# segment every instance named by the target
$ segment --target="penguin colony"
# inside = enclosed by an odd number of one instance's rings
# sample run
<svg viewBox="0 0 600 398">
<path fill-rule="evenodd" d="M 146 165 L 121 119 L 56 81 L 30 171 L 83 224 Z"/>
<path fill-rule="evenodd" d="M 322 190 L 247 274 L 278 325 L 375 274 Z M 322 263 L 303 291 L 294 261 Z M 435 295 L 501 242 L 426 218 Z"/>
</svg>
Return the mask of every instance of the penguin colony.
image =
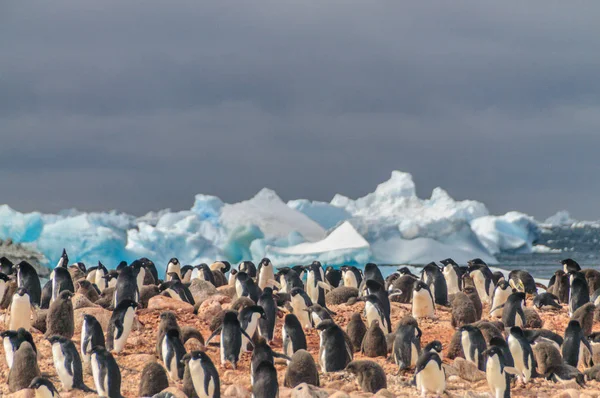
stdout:
<svg viewBox="0 0 600 398">
<path fill-rule="evenodd" d="M 515 270 L 506 275 L 493 271 L 479 258 L 461 267 L 450 258 L 424 266 L 418 276 L 404 266 L 384 279 L 378 265 L 367 264 L 362 271 L 355 266 L 325 267 L 316 261 L 309 265 L 277 268 L 266 257 L 257 266 L 246 260 L 235 269 L 226 261 L 189 266 L 172 257 L 160 277 L 154 263 L 146 257 L 108 269 L 102 264 L 88 268 L 82 263 L 70 264 L 65 250 L 43 287 L 33 266 L 24 261 L 13 265 L 7 258 L 1 258 L 0 298 L 5 314 L 0 333 L 6 366 L 8 393 L 31 388 L 37 397 L 58 397 L 61 392 L 95 393 L 102 397 L 119 398 L 123 396 L 170 397 L 174 394 L 165 390 L 173 386 L 189 397 L 219 397 L 223 394 L 221 378 L 228 369 L 246 369 L 253 397 L 278 398 L 281 385 L 292 389 L 304 383 L 318 387 L 333 374 L 355 383 L 362 392 L 374 393 L 387 388 L 389 382 L 411 387 L 416 395 L 441 395 L 448 391 L 446 371 L 458 358 L 482 374 L 493 397 L 505 397 L 531 387 L 538 377 L 584 389 L 600 379 L 600 332 L 594 332 L 600 293 L 600 271 L 582 268 L 572 259 L 564 260 L 547 287 L 536 282 L 527 271 Z M 161 295 L 195 308 L 193 315 L 167 309 L 154 314 L 159 327 L 146 329 L 138 319 L 153 297 Z M 194 322 L 199 328 L 181 324 L 201 311 L 201 298 L 216 287 L 231 298 L 231 304 L 211 318 Z M 103 322 L 86 313 L 76 326 L 73 303 L 75 295 L 111 312 Z M 532 326 L 547 311 L 571 317 L 562 333 Z M 151 354 L 156 361 L 149 360 L 141 372 L 119 364 L 133 354 Z M 134 328 L 153 340 L 154 352 L 136 352 L 140 340 L 130 338 Z M 428 330 L 443 323 L 454 332 L 451 342 L 441 343 L 442 336 L 428 335 Z M 137 377 L 138 392 L 122 391 L 123 380 Z M 352 314 L 346 318 L 339 315 L 327 305 L 344 305 Z M 43 360 L 52 364 L 52 371 L 42 373 L 39 366 Z M 318 335 L 318 346 L 310 347 L 313 340 Z M 383 366 L 374 358 L 388 359 Z M 205 337 L 199 329 L 213 332 Z M 388 372 L 393 363 L 396 372 Z"/>
</svg>

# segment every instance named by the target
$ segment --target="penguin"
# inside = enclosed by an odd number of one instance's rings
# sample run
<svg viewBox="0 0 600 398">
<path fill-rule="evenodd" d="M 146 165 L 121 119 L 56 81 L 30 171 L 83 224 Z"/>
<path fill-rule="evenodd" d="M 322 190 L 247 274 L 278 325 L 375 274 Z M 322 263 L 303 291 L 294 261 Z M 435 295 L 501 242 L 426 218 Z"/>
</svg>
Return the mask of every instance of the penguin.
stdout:
<svg viewBox="0 0 600 398">
<path fill-rule="evenodd" d="M 215 287 L 218 287 L 227 285 L 227 278 L 225 274 L 231 269 L 231 265 L 226 261 L 217 261 L 212 263 L 209 267 L 213 275 L 213 279 L 215 283 Z"/>
<path fill-rule="evenodd" d="M 44 285 L 42 288 L 40 307 L 42 309 L 48 309 L 51 301 L 52 301 L 52 280 L 48 280 Z"/>
<path fill-rule="evenodd" d="M 467 295 L 472 302 L 476 311 L 476 315 L 477 319 L 481 319 L 483 311 L 483 305 L 475 287 L 467 284 L 468 279 L 470 279 L 467 274 L 463 280 L 463 293 Z"/>
<path fill-rule="evenodd" d="M 505 327 L 519 326 L 520 327 L 525 325 L 525 317 L 522 306 L 525 302 L 526 297 L 525 293 L 521 292 L 515 292 L 510 294 L 506 302 L 503 306 L 503 310 L 502 321 Z M 493 311 L 496 309 L 492 309 L 492 313 Z"/>
<path fill-rule="evenodd" d="M 255 340 L 255 345 L 253 350 L 251 359 L 250 368 L 251 378 L 254 373 L 254 371 L 262 361 L 267 361 L 274 364 L 274 358 L 280 358 L 284 359 L 289 362 L 291 358 L 284 354 L 281 354 L 274 351 L 272 349 L 267 342 L 263 337 L 260 337 Z"/>
<path fill-rule="evenodd" d="M 518 377 L 522 380 L 523 384 L 527 384 L 530 379 L 535 368 L 535 361 L 532 348 L 529 342 L 526 338 L 521 328 L 517 326 L 510 327 L 510 333 L 508 337 L 508 345 L 516 368 L 518 372 Z"/>
<path fill-rule="evenodd" d="M 514 360 L 508 344 L 506 340 L 502 337 L 498 336 L 493 336 L 489 341 L 489 347 L 497 347 L 502 353 L 504 364 L 506 366 L 514 367 Z"/>
<path fill-rule="evenodd" d="M 342 271 L 340 270 L 335 269 L 331 266 L 327 266 L 325 272 L 325 279 L 328 284 L 333 288 L 335 288 L 339 287 L 342 280 Z"/>
<path fill-rule="evenodd" d="M 367 331 L 366 325 L 364 323 L 359 313 L 354 313 L 351 318 L 346 327 L 346 332 L 350 339 L 352 343 L 354 353 L 361 350 L 361 345 L 364 337 Z"/>
<path fill-rule="evenodd" d="M 57 390 L 51 381 L 45 378 L 39 377 L 35 377 L 31 382 L 28 388 L 34 390 L 36 398 L 55 398 L 60 397 Z"/>
<path fill-rule="evenodd" d="M 138 394 L 139 397 L 151 397 L 159 393 L 169 387 L 169 380 L 166 372 L 163 366 L 156 362 L 150 362 L 143 368 L 140 380 Z"/>
<path fill-rule="evenodd" d="M 292 289 L 296 287 L 304 289 L 304 285 L 299 275 L 296 271 L 292 269 L 287 267 L 282 268 L 278 269 L 278 273 L 275 275 L 275 279 L 278 280 L 281 286 L 280 293 L 289 293 Z"/>
<path fill-rule="evenodd" d="M 534 278 L 527 271 L 521 270 L 513 270 L 508 274 L 509 282 L 513 288 L 523 292 L 527 294 L 537 295 L 537 287 Z"/>
<path fill-rule="evenodd" d="M 181 281 L 184 283 L 190 283 L 195 270 L 197 273 L 197 271 L 194 266 L 190 265 L 184 265 L 180 270 L 182 276 Z"/>
<path fill-rule="evenodd" d="M 510 378 L 504 356 L 502 350 L 498 347 L 492 346 L 483 353 L 487 359 L 486 362 L 486 370 L 485 368 L 487 382 L 494 398 L 510 398 Z"/>
<path fill-rule="evenodd" d="M 563 269 L 564 273 L 568 274 L 572 272 L 582 271 L 581 270 L 581 268 L 579 264 L 575 261 L 569 258 L 561 261 L 562 266 L 563 264 Z"/>
<path fill-rule="evenodd" d="M 32 265 L 25 261 L 22 261 L 16 265 L 17 277 L 17 283 L 19 288 L 25 288 L 30 298 L 30 302 L 31 304 L 39 307 L 41 303 L 41 284 L 36 270 Z"/>
<path fill-rule="evenodd" d="M 318 304 L 313 304 L 313 305 L 307 308 L 307 310 L 310 314 L 313 325 L 317 325 L 323 321 L 324 320 L 332 319 L 331 316 L 327 310 L 322 307 Z"/>
<path fill-rule="evenodd" d="M 234 287 L 236 286 L 236 282 L 238 271 L 239 270 L 233 269 L 229 272 L 228 285 L 230 287 Z"/>
<path fill-rule="evenodd" d="M 85 314 L 83 317 L 83 321 L 81 329 L 80 348 L 84 363 L 89 363 L 91 355 L 91 349 L 96 346 L 105 347 L 105 339 L 102 327 L 98 321 L 93 315 Z"/>
<path fill-rule="evenodd" d="M 571 320 L 566 328 L 564 336 L 564 341 L 562 345 L 562 354 L 565 364 L 578 368 L 584 356 L 582 351 L 586 348 L 589 352 L 591 357 L 593 353 L 591 346 L 587 338 L 585 338 L 584 334 L 579 322 L 575 320 Z"/>
<path fill-rule="evenodd" d="M 560 348 L 565 340 L 561 336 L 549 330 L 545 329 L 523 329 L 525 336 L 531 344 L 535 344 L 539 341 L 551 341 L 556 344 L 557 347 Z"/>
<path fill-rule="evenodd" d="M 180 281 L 176 280 L 172 280 L 167 282 L 163 282 L 159 287 L 159 292 L 167 292 L 171 298 L 183 301 L 192 305 L 193 307 L 195 304 L 195 300 L 191 292 L 187 286 Z"/>
<path fill-rule="evenodd" d="M 314 261 L 312 264 L 306 267 L 307 275 L 306 292 L 313 302 L 318 304 L 326 308 L 325 297 L 325 289 L 330 290 L 331 288 L 325 281 L 324 272 L 320 262 Z"/>
<path fill-rule="evenodd" d="M 341 266 L 343 285 L 347 287 L 351 287 L 358 288 L 362 283 L 362 276 L 360 270 L 353 266 Z"/>
<path fill-rule="evenodd" d="M 89 299 L 92 303 L 96 302 L 100 297 L 99 290 L 92 283 L 85 279 L 82 279 L 77 282 L 78 286 L 76 293 L 80 294 L 84 296 Z"/>
<path fill-rule="evenodd" d="M 269 287 L 265 287 L 263 293 L 260 297 L 258 301 L 258 306 L 262 307 L 264 311 L 264 316 L 258 319 L 258 324 L 260 333 L 267 341 L 272 342 L 274 337 L 274 331 L 277 315 L 277 305 L 274 300 L 273 295 L 273 290 Z"/>
<path fill-rule="evenodd" d="M 226 362 L 230 362 L 234 370 L 236 370 L 242 346 L 242 334 L 246 337 L 251 345 L 253 346 L 252 339 L 241 326 L 239 321 L 235 312 L 227 311 L 225 314 L 222 325 L 216 329 L 206 342 L 206 346 L 219 332 L 221 333 L 220 350 L 221 363 L 223 367 Z"/>
<path fill-rule="evenodd" d="M 592 303 L 587 303 L 577 309 L 570 319 L 577 320 L 580 324 L 583 333 L 586 337 L 592 334 L 592 330 L 594 322 L 594 314 L 596 310 L 596 306 Z"/>
<path fill-rule="evenodd" d="M 567 383 L 572 380 L 575 380 L 581 387 L 585 388 L 586 386 L 583 374 L 576 368 L 567 364 L 556 364 L 549 369 L 547 379 L 551 380 L 556 383 L 556 382 Z"/>
<path fill-rule="evenodd" d="M 8 283 L 10 280 L 9 276 L 5 274 L 0 272 L 0 302 L 3 300 L 4 296 L 8 289 Z"/>
<path fill-rule="evenodd" d="M 368 280 L 373 280 L 377 282 L 382 286 L 386 285 L 385 284 L 385 281 L 378 266 L 376 264 L 372 263 L 367 263 L 364 268 L 363 275 L 363 283 Z"/>
<path fill-rule="evenodd" d="M 152 276 L 155 283 L 159 283 L 158 273 L 156 267 L 156 265 L 152 261 L 147 258 L 144 257 L 139 259 L 139 260 L 143 265 L 147 272 L 149 272 Z"/>
<path fill-rule="evenodd" d="M 494 287 L 493 282 L 493 276 L 491 271 L 485 262 L 480 259 L 475 259 L 468 262 L 468 272 L 475 282 L 475 286 L 480 297 L 482 301 L 486 303 L 490 303 L 493 292 Z"/>
<path fill-rule="evenodd" d="M 317 367 L 313 357 L 309 352 L 304 349 L 299 349 L 291 357 L 291 359 L 288 365 L 284 380 L 284 386 L 291 388 L 294 388 L 300 384 L 304 383 L 318 387 L 321 384 Z"/>
<path fill-rule="evenodd" d="M 558 297 L 553 294 L 545 292 L 538 295 L 534 297 L 533 301 L 533 305 L 540 310 L 545 309 L 563 309 L 558 302 Z"/>
<path fill-rule="evenodd" d="M 299 350 L 306 350 L 307 346 L 306 337 L 301 324 L 295 314 L 287 314 L 284 319 L 284 324 L 282 328 L 282 348 L 284 354 L 290 357 Z"/>
<path fill-rule="evenodd" d="M 93 378 L 98 395 L 102 397 L 117 398 L 121 398 L 121 375 L 119 367 L 112 354 L 103 347 L 98 346 L 91 349 L 91 365 Z"/>
<path fill-rule="evenodd" d="M 135 310 L 138 305 L 136 302 L 128 299 L 124 299 L 116 306 L 111 316 L 107 333 L 106 342 L 106 350 L 118 353 L 122 352 L 132 328 L 135 315 Z"/>
<path fill-rule="evenodd" d="M 367 324 L 371 324 L 373 320 L 379 320 L 379 327 L 386 333 L 391 333 L 391 325 L 390 314 L 386 313 L 385 309 L 383 305 L 376 295 L 369 295 L 368 296 L 361 298 L 365 301 L 364 314 L 367 320 Z"/>
<path fill-rule="evenodd" d="M 472 301 L 471 301 L 467 295 L 462 292 L 457 292 L 454 296 L 451 303 L 452 311 L 451 325 L 455 328 L 459 327 L 479 321 L 478 320 L 476 311 Z"/>
<path fill-rule="evenodd" d="M 395 333 L 395 337 L 393 341 L 392 350 L 392 359 L 399 367 L 400 372 L 416 365 L 421 353 L 421 340 L 422 332 L 415 322 L 413 323 L 401 323 Z"/>
<path fill-rule="evenodd" d="M 37 355 L 28 341 L 23 341 L 18 350 L 14 353 L 13 364 L 8 374 L 8 384 L 10 392 L 16 392 L 23 389 L 28 388 L 31 383 L 36 377 L 40 377 L 41 373 L 38 366 Z"/>
<path fill-rule="evenodd" d="M 429 343 L 423 348 L 423 352 L 427 352 L 429 351 L 437 353 L 443 361 L 443 348 L 442 343 L 438 340 L 434 340 Z"/>
<path fill-rule="evenodd" d="M 426 283 L 419 281 L 415 285 L 413 291 L 412 312 L 413 318 L 424 318 L 426 317 L 431 318 L 435 318 L 435 305 L 433 297 Z"/>
<path fill-rule="evenodd" d="M 241 327 L 250 338 L 248 339 L 244 336 L 242 336 L 241 343 L 242 352 L 248 351 L 248 340 L 251 340 L 258 328 L 259 320 L 265 318 L 265 311 L 261 306 L 255 305 L 244 308 L 241 310 L 238 316 L 238 319 Z"/>
<path fill-rule="evenodd" d="M 89 281 L 96 284 L 101 293 L 108 287 L 108 282 L 105 277 L 108 273 L 107 269 L 99 260 L 97 268 L 93 272 L 89 272 L 86 278 Z M 93 276 L 94 280 L 90 280 Z"/>
<path fill-rule="evenodd" d="M 255 368 L 252 377 L 252 398 L 275 398 L 279 397 L 279 389 L 277 377 L 277 372 L 273 364 L 268 361 L 263 361 Z"/>
<path fill-rule="evenodd" d="M 71 299 L 73 295 L 72 291 L 63 290 L 51 305 L 46 316 L 46 337 L 57 335 L 70 339 L 73 337 L 75 328 L 74 325 L 74 311 Z"/>
<path fill-rule="evenodd" d="M 118 279 L 120 272 L 121 271 L 112 270 L 107 273 L 107 274 L 103 276 L 103 278 L 106 283 L 106 289 L 111 288 L 115 289 L 117 284 Z"/>
<path fill-rule="evenodd" d="M 446 281 L 447 289 L 447 293 L 450 295 L 455 294 L 462 290 L 462 273 L 458 265 L 455 261 L 450 258 L 448 258 L 439 262 L 443 265 L 442 273 Z"/>
<path fill-rule="evenodd" d="M 391 314 L 391 308 L 388 291 L 387 292 L 382 284 L 372 279 L 370 279 L 365 281 L 367 295 L 375 295 L 379 299 L 386 314 Z"/>
<path fill-rule="evenodd" d="M 416 365 L 415 378 L 417 389 L 420 390 L 422 395 L 424 396 L 429 393 L 437 394 L 439 397 L 444 393 L 446 385 L 446 380 L 445 371 L 442 365 L 441 358 L 435 353 L 430 351 L 428 352 L 424 352 L 419 358 Z"/>
<path fill-rule="evenodd" d="M 257 302 L 261 295 L 261 291 L 249 274 L 241 271 L 236 274 L 237 275 L 235 284 L 237 296 L 240 297 L 248 297 L 255 302 Z"/>
<path fill-rule="evenodd" d="M 144 281 L 146 277 L 146 272 L 145 267 L 144 267 L 142 262 L 138 260 L 136 260 L 131 263 L 130 268 L 131 266 L 134 270 L 134 274 L 136 274 L 136 280 L 138 291 L 139 293 L 144 285 Z"/>
<path fill-rule="evenodd" d="M 87 392 L 95 392 L 84 384 L 83 377 L 83 370 L 80 356 L 74 344 L 71 340 L 61 336 L 54 335 L 46 339 L 50 342 L 52 349 L 53 361 L 59 380 L 60 380 L 64 390 L 69 391 L 73 389 L 78 389 Z"/>
<path fill-rule="evenodd" d="M 26 288 L 20 287 L 13 296 L 11 305 L 10 316 L 9 330 L 16 330 L 23 327 L 25 330 L 29 330 L 31 326 L 31 318 L 32 312 L 31 308 L 32 302 L 29 293 Z"/>
<path fill-rule="evenodd" d="M 309 329 L 313 327 L 312 323 L 311 318 L 307 309 L 313 305 L 312 301 L 305 291 L 299 288 L 295 288 L 290 292 L 291 298 L 291 305 L 293 312 L 296 316 L 300 322 L 304 329 Z"/>
<path fill-rule="evenodd" d="M 320 337 L 319 362 L 323 373 L 339 371 L 345 369 L 348 364 L 353 358 L 353 354 L 352 349 L 346 340 L 345 334 L 341 328 L 333 322 L 322 322 L 316 327 L 319 332 Z"/>
<path fill-rule="evenodd" d="M 499 318 L 501 319 L 503 315 L 504 307 L 500 307 L 505 304 L 508 298 L 512 293 L 512 289 L 509 283 L 504 280 L 499 281 L 494 290 L 491 306 L 494 310 L 490 312 L 490 316 L 494 318 Z M 535 298 L 534 301 L 535 304 Z"/>
<path fill-rule="evenodd" d="M 552 341 L 540 341 L 531 346 L 533 350 L 538 372 L 542 375 L 547 376 L 550 368 L 556 364 L 563 363 L 563 359 L 560 350 L 560 346 L 557 347 Z"/>
<path fill-rule="evenodd" d="M 381 366 L 375 362 L 366 360 L 357 360 L 349 363 L 346 368 L 346 371 L 356 376 L 357 377 L 357 381 L 362 391 L 375 394 L 380 390 L 387 388 L 387 377 L 385 372 Z"/>
<path fill-rule="evenodd" d="M 177 321 L 177 317 L 175 313 L 171 311 L 163 311 L 159 317 L 160 322 L 158 328 L 156 344 L 156 353 L 160 360 L 163 361 L 162 344 L 163 340 L 168 331 L 173 329 L 177 331 L 180 336 L 182 335 L 182 331 Z"/>
<path fill-rule="evenodd" d="M 257 272 L 256 267 L 253 262 L 249 261 L 244 261 L 239 264 L 238 269 L 239 272 L 244 272 L 249 275 L 249 277 L 253 279 L 256 278 Z"/>
<path fill-rule="evenodd" d="M 139 302 L 139 292 L 137 282 L 136 268 L 132 267 L 124 267 L 120 272 L 117 279 L 114 296 L 113 304 L 115 308 L 118 306 L 121 301 L 125 300 L 129 300 L 135 302 Z"/>
<path fill-rule="evenodd" d="M 50 277 L 52 289 L 52 293 L 51 302 L 57 299 L 60 292 L 64 290 L 68 290 L 74 293 L 75 291 L 71 275 L 68 269 L 68 257 L 65 249 L 63 249 L 62 255 L 57 265 L 52 272 Z"/>
<path fill-rule="evenodd" d="M 74 282 L 86 278 L 87 270 L 86 265 L 82 262 L 76 262 L 76 263 L 69 265 L 68 269 L 71 276 L 72 281 Z"/>
<path fill-rule="evenodd" d="M 210 358 L 207 354 L 201 351 L 194 351 L 185 355 L 189 357 L 189 370 L 195 393 L 198 397 L 207 398 L 220 398 L 220 380 L 218 371 Z"/>
<path fill-rule="evenodd" d="M 386 357 L 388 352 L 387 348 L 386 337 L 382 329 L 380 328 L 378 320 L 373 320 L 364 337 L 361 346 L 361 353 L 368 357 L 376 357 L 381 356 Z"/>
<path fill-rule="evenodd" d="M 268 258 L 263 258 L 258 266 L 257 275 L 257 281 L 259 288 L 263 290 L 267 287 L 273 287 L 272 281 L 273 282 L 275 278 L 274 273 L 274 266 Z"/>
<path fill-rule="evenodd" d="M 171 258 L 168 263 L 166 268 L 165 275 L 165 281 L 169 281 L 170 280 L 168 276 L 169 273 L 174 273 L 178 275 L 178 276 L 180 280 L 182 276 L 181 273 L 181 265 L 178 259 L 176 258 Z"/>
<path fill-rule="evenodd" d="M 22 343 L 26 341 L 29 342 L 33 350 L 37 355 L 37 349 L 32 336 L 28 331 L 23 328 L 19 328 L 18 330 L 10 330 L 4 331 L 0 333 L 0 337 L 2 338 L 6 361 L 9 369 L 12 368 L 14 356 L 14 354 L 19 348 Z"/>
<path fill-rule="evenodd" d="M 216 285 L 213 273 L 207 264 L 203 263 L 195 266 L 192 272 L 191 279 L 198 279 L 203 280 L 210 283 L 214 286 Z"/>
<path fill-rule="evenodd" d="M 186 355 L 186 351 L 181 339 L 179 332 L 175 329 L 169 329 L 163 338 L 161 345 L 162 356 L 164 365 L 170 378 L 174 381 L 178 381 L 183 379 L 185 366 L 182 358 Z"/>
<path fill-rule="evenodd" d="M 548 292 L 553 294 L 557 296 L 560 303 L 568 303 L 569 299 L 570 284 L 568 275 L 562 270 L 557 270 L 550 279 L 550 283 L 548 288 Z"/>
<path fill-rule="evenodd" d="M 458 330 L 461 332 L 461 341 L 465 358 L 466 360 L 475 364 L 479 370 L 485 371 L 485 364 L 483 354 L 487 347 L 486 342 L 479 328 L 471 325 L 465 325 Z"/>
<path fill-rule="evenodd" d="M 446 281 L 444 275 L 437 265 L 433 262 L 428 264 L 422 269 L 421 274 L 421 280 L 427 284 L 435 300 L 435 304 L 446 306 L 448 305 L 448 293 Z"/>
<path fill-rule="evenodd" d="M 582 273 L 574 271 L 570 273 L 571 283 L 570 281 L 569 310 L 569 316 L 572 316 L 578 308 L 585 304 L 589 302 L 589 288 L 586 280 Z"/>
<path fill-rule="evenodd" d="M 3 256 L 1 257 L 0 258 L 0 273 L 2 273 L 8 276 L 13 274 L 13 267 L 14 265 L 12 261 L 11 261 L 7 258 Z"/>
</svg>

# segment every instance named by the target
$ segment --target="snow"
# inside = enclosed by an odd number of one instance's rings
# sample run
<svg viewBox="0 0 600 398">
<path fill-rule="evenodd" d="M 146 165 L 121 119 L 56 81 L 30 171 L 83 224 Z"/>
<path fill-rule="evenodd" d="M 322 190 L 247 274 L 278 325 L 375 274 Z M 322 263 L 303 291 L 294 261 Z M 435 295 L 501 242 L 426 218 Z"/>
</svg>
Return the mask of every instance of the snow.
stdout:
<svg viewBox="0 0 600 398">
<path fill-rule="evenodd" d="M 572 219 L 568 211 L 562 210 L 551 216 L 546 219 L 543 224 L 549 226 L 568 226 L 573 224 L 577 222 L 576 220 Z"/>
<path fill-rule="evenodd" d="M 257 262 L 266 255 L 278 266 L 308 263 L 314 260 L 333 265 L 350 264 L 362 265 L 367 262 L 421 264 L 450 257 L 461 263 L 478 256 L 491 264 L 496 263 L 495 255 L 502 252 L 539 252 L 547 249 L 533 244 L 539 232 L 539 225 L 534 219 L 522 213 L 512 212 L 498 216 L 490 215 L 484 204 L 473 200 L 454 200 L 443 188 L 434 188 L 430 198 L 419 199 L 411 174 L 394 170 L 389 180 L 379 184 L 373 192 L 356 199 L 337 194 L 329 203 L 304 199 L 292 200 L 286 204 L 274 191 L 265 188 L 250 199 L 229 205 L 216 196 L 197 194 L 189 211 L 160 210 L 138 217 L 115 211 L 100 213 L 85 213 L 72 208 L 56 214 L 21 213 L 5 205 L 0 206 L 0 238 L 29 243 L 49 259 L 49 265 L 55 264 L 65 247 L 72 261 L 82 261 L 92 266 L 99 260 L 112 268 L 122 260 L 131 261 L 142 256 L 151 258 L 162 271 L 171 257 L 178 257 L 183 264 L 227 260 L 234 263 L 249 259 Z M 551 224 L 571 218 L 564 214 L 550 219 Z"/>
<path fill-rule="evenodd" d="M 533 245 L 532 252 L 535 253 L 560 253 L 563 251 L 560 249 L 554 249 L 544 245 L 535 245 L 534 247 Z"/>
</svg>

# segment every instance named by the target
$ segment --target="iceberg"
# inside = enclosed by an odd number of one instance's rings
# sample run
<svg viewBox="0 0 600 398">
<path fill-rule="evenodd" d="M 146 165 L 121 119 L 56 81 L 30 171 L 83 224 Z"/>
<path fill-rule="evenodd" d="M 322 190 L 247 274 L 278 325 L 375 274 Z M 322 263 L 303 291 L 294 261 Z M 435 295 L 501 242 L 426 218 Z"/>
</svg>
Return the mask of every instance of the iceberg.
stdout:
<svg viewBox="0 0 600 398">
<path fill-rule="evenodd" d="M 483 245 L 492 254 L 497 254 L 501 252 L 524 253 L 531 253 L 534 241 L 539 237 L 540 229 L 536 221 L 531 217 L 525 214 L 517 212 L 509 212 L 502 216 L 486 216 L 477 218 L 471 222 L 471 227 Z"/>
</svg>

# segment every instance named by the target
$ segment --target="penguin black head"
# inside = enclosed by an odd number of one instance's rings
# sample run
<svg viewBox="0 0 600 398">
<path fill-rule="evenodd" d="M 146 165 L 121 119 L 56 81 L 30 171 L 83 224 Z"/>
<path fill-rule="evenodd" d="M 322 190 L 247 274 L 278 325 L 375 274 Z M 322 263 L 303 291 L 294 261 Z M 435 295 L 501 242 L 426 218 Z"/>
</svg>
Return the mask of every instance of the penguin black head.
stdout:
<svg viewBox="0 0 600 398">
<path fill-rule="evenodd" d="M 126 261 L 120 261 L 116 268 L 117 271 L 119 271 L 123 269 L 128 266 Z M 135 260 L 131 265 L 133 266 L 134 263 L 138 261 L 139 260 Z"/>
<path fill-rule="evenodd" d="M 302 290 L 304 289 L 297 287 L 295 288 L 294 288 L 290 291 L 290 295 L 293 297 L 294 297 L 304 291 Z"/>
<path fill-rule="evenodd" d="M 321 262 L 319 261 L 313 261 L 311 265 L 321 268 L 322 266 Z"/>
<path fill-rule="evenodd" d="M 458 266 L 458 265 L 453 259 L 449 258 L 442 260 L 439 262 L 444 265 L 449 265 Z"/>
<path fill-rule="evenodd" d="M 320 331 L 324 331 L 333 327 L 337 325 L 335 323 L 334 321 L 330 319 L 328 319 L 321 321 L 316 327 L 316 329 Z"/>
<path fill-rule="evenodd" d="M 579 322 L 580 321 L 575 320 L 571 320 L 568 324 L 567 329 L 578 331 L 581 330 L 581 326 Z"/>
<path fill-rule="evenodd" d="M 441 342 L 437 340 L 434 340 L 427 344 L 424 350 L 425 351 L 432 351 L 432 350 L 438 353 L 441 353 L 443 349 L 443 347 Z"/>
<path fill-rule="evenodd" d="M 414 289 L 415 292 L 418 292 L 423 289 L 428 290 L 429 290 L 427 284 L 421 281 L 417 281 L 415 284 Z"/>
<path fill-rule="evenodd" d="M 74 265 L 81 271 L 84 273 L 88 272 L 87 271 L 87 269 L 84 263 L 82 262 L 76 262 Z"/>
<path fill-rule="evenodd" d="M 219 261 L 225 265 L 225 266 L 222 270 L 222 271 L 224 274 L 230 271 L 231 269 L 231 264 L 227 261 L 223 260 Z"/>
<path fill-rule="evenodd" d="M 9 275 L 3 274 L 5 273 L 0 272 L 0 281 L 8 282 L 11 279 L 7 276 Z"/>
<path fill-rule="evenodd" d="M 406 275 L 416 277 L 409 269 L 408 267 L 402 267 L 397 270 L 397 271 L 401 276 L 405 276 Z"/>
<path fill-rule="evenodd" d="M 270 287 L 265 287 L 263 290 L 263 294 L 269 295 L 273 295 L 273 289 Z"/>
<path fill-rule="evenodd" d="M 247 312 L 258 313 L 260 316 L 260 318 L 265 318 L 266 316 L 266 314 L 262 306 L 254 305 L 252 306 L 247 307 L 243 310 L 249 311 Z"/>
<path fill-rule="evenodd" d="M 73 297 L 74 293 L 68 290 L 65 290 L 61 291 L 58 297 L 58 299 L 68 301 L 66 300 L 70 300 Z"/>
<path fill-rule="evenodd" d="M 510 287 L 510 284 L 505 280 L 503 279 L 499 281 L 497 285 L 501 290 L 505 290 Z"/>
<path fill-rule="evenodd" d="M 370 279 L 365 282 L 366 286 L 369 291 L 370 295 L 371 294 L 385 289 L 384 288 L 379 282 Z"/>
<path fill-rule="evenodd" d="M 67 254 L 66 249 L 63 248 L 62 254 L 57 265 L 57 267 L 67 268 L 68 266 L 69 259 Z"/>
<path fill-rule="evenodd" d="M 304 267 L 301 265 L 296 265 L 290 268 L 299 274 L 297 275 L 301 275 L 304 270 Z"/>
<path fill-rule="evenodd" d="M 202 362 L 207 362 L 211 361 L 210 358 L 205 352 L 201 351 L 192 351 L 192 352 L 188 354 L 190 359 L 195 360 L 199 360 Z"/>
<path fill-rule="evenodd" d="M 467 262 L 469 266 L 480 265 L 488 267 L 487 266 L 487 265 L 483 260 L 479 258 L 475 258 Z"/>
<path fill-rule="evenodd" d="M 464 325 L 458 329 L 460 330 L 458 331 L 465 332 L 472 332 L 478 330 L 479 330 L 476 326 L 470 325 Z"/>
<path fill-rule="evenodd" d="M 563 265 L 565 272 L 576 271 L 580 271 L 581 269 L 580 265 L 575 261 L 572 259 L 568 258 L 561 261 L 562 266 Z"/>
<path fill-rule="evenodd" d="M 507 346 L 506 340 L 505 340 L 501 337 L 497 336 L 493 336 L 495 337 L 492 337 L 489 344 L 490 346 L 503 347 Z"/>
<path fill-rule="evenodd" d="M 483 352 L 483 355 L 489 358 L 491 358 L 496 355 L 499 357 L 503 358 L 503 354 L 504 355 L 500 347 L 496 346 L 493 346 Z"/>
<path fill-rule="evenodd" d="M 25 288 L 22 287 L 17 289 L 16 294 L 18 294 L 20 296 L 28 295 L 28 292 L 26 288 Z"/>
<path fill-rule="evenodd" d="M 238 320 L 237 315 L 235 312 L 231 311 L 226 311 L 223 319 L 223 323 L 238 323 Z"/>
<path fill-rule="evenodd" d="M 61 344 L 67 341 L 67 340 L 65 337 L 57 335 L 52 335 L 54 336 L 50 336 L 46 339 L 51 343 L 49 344 L 59 343 Z"/>
<path fill-rule="evenodd" d="M 0 269 L 3 273 L 7 275 L 11 275 L 13 272 L 13 268 L 14 264 L 7 258 L 5 257 L 1 257 L 0 260 Z"/>
<path fill-rule="evenodd" d="M 267 266 L 271 264 L 271 262 L 269 258 L 263 258 L 260 263 L 261 266 Z"/>
<path fill-rule="evenodd" d="M 171 258 L 169 261 L 169 263 L 171 263 L 175 265 L 178 265 L 179 264 L 179 260 L 176 258 Z"/>
<path fill-rule="evenodd" d="M 369 272 L 368 271 L 377 269 L 379 267 L 376 264 L 372 263 L 367 263 L 364 268 L 365 272 Z"/>
<path fill-rule="evenodd" d="M 180 277 L 179 276 L 176 272 L 170 272 L 166 275 L 169 276 L 171 281 L 181 281 Z"/>
<path fill-rule="evenodd" d="M 521 328 L 517 326 L 514 326 L 510 328 L 510 334 L 513 335 L 520 337 L 524 337 L 524 333 L 522 329 Z"/>
<path fill-rule="evenodd" d="M 441 268 L 434 262 L 430 262 L 430 263 L 424 266 L 422 272 L 422 273 L 434 268 L 439 270 Z"/>
<path fill-rule="evenodd" d="M 237 274 L 237 280 L 241 283 L 243 284 L 244 283 L 251 278 L 249 276 L 246 272 L 242 271 L 239 271 Z"/>
<path fill-rule="evenodd" d="M 28 388 L 31 389 L 36 390 L 42 387 L 44 387 L 48 389 L 54 395 L 55 392 L 58 397 L 58 392 L 55 387 L 51 381 L 45 378 L 39 377 L 35 377 L 31 382 Z"/>
</svg>

